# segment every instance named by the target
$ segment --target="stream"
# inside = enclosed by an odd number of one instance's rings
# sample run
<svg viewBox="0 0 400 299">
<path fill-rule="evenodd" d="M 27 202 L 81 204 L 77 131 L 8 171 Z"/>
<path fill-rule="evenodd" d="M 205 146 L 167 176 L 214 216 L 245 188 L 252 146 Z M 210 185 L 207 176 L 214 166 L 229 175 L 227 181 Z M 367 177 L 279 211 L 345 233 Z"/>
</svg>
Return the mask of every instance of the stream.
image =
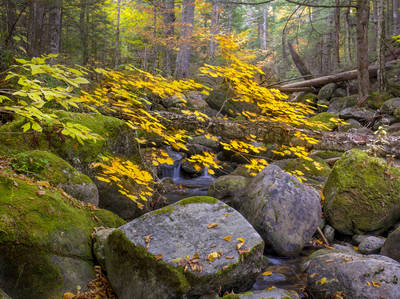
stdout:
<svg viewBox="0 0 400 299">
<path fill-rule="evenodd" d="M 270 255 L 265 255 L 269 261 L 269 265 L 262 271 L 249 291 L 255 291 L 264 290 L 273 287 L 296 291 L 301 298 L 308 298 L 304 291 L 306 283 L 306 278 L 305 274 L 301 272 L 300 266 L 308 254 L 305 253 L 297 258 L 292 258 Z M 161 165 L 162 178 L 170 177 L 177 187 L 174 191 L 168 192 L 164 195 L 168 198 L 168 204 L 174 203 L 182 199 L 192 196 L 204 196 L 208 194 L 208 188 L 215 178 L 209 174 L 207 168 L 203 169 L 201 176 L 194 178 L 186 178 L 182 176 L 181 163 L 182 155 L 176 152 L 168 153 L 174 158 L 174 165 Z M 271 275 L 261 275 L 265 272 L 271 272 Z"/>
</svg>

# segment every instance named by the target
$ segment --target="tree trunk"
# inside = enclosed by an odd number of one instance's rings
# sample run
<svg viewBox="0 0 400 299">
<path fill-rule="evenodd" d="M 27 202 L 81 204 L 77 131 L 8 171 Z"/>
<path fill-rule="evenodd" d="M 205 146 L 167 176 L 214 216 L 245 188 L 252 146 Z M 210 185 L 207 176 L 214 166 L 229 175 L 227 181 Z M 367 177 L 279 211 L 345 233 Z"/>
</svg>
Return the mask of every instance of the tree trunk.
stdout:
<svg viewBox="0 0 400 299">
<path fill-rule="evenodd" d="M 346 9 L 345 18 L 345 34 L 346 38 L 345 45 L 345 52 L 346 62 L 348 65 L 352 65 L 353 61 L 352 62 L 351 48 L 351 44 L 350 17 L 350 8 L 348 8 Z M 349 4 L 351 4 L 351 0 L 349 0 Z"/>
<path fill-rule="evenodd" d="M 288 47 L 293 61 L 301 75 L 306 79 L 310 79 L 314 77 L 303 61 L 296 51 L 292 43 L 288 42 Z"/>
<path fill-rule="evenodd" d="M 174 32 L 175 14 L 175 0 L 164 0 L 163 7 L 163 14 L 164 30 L 165 40 L 166 44 L 164 49 L 165 53 L 164 64 L 164 70 L 167 75 L 172 75 L 173 59 Z"/>
<path fill-rule="evenodd" d="M 219 9 L 219 0 L 213 0 L 212 3 L 211 25 L 210 34 L 211 32 L 210 47 L 210 57 L 211 59 L 215 57 L 216 45 L 215 36 L 219 34 L 219 14 L 220 16 Z"/>
<path fill-rule="evenodd" d="M 262 32 L 261 47 L 263 50 L 267 50 L 267 43 L 268 27 L 268 23 L 267 19 L 268 15 L 268 11 L 267 8 L 264 8 L 263 11 L 263 15 Z"/>
<path fill-rule="evenodd" d="M 89 60 L 88 53 L 88 24 L 87 20 L 88 10 L 88 5 L 87 0 L 80 0 L 80 35 L 82 51 L 82 64 L 85 65 L 88 63 L 88 58 Z"/>
<path fill-rule="evenodd" d="M 17 21 L 16 12 L 16 8 L 15 1 L 13 0 L 6 0 L 6 6 L 7 4 L 6 10 L 7 16 L 6 29 L 5 33 L 6 39 L 5 38 L 6 45 L 4 46 L 12 46 L 13 42 L 13 40 L 12 36 L 15 29 L 16 21 Z"/>
<path fill-rule="evenodd" d="M 320 77 L 309 80 L 302 81 L 283 85 L 276 88 L 282 91 L 293 91 L 293 89 L 308 87 L 319 87 L 325 85 L 329 83 L 346 81 L 353 80 L 358 78 L 358 70 L 350 70 L 352 71 L 347 71 L 335 74 Z M 372 77 L 376 76 L 378 68 L 376 64 L 368 67 L 368 77 Z M 400 62 L 400 60 L 394 60 L 386 63 L 385 68 L 389 68 Z"/>
<path fill-rule="evenodd" d="M 369 20 L 370 0 L 357 0 L 357 4 L 358 6 L 356 15 L 357 21 L 357 48 L 358 70 L 358 78 L 359 100 L 359 106 L 365 103 L 369 96 L 369 88 L 370 84 L 368 66 L 369 66 L 368 57 L 368 28 Z"/>
<path fill-rule="evenodd" d="M 61 32 L 61 16 L 62 4 L 62 0 L 55 0 L 52 4 L 49 9 L 49 53 L 57 54 L 60 52 Z"/>
<path fill-rule="evenodd" d="M 228 7 L 227 24 L 227 33 L 230 34 L 232 29 L 232 19 L 233 7 L 233 3 L 231 2 L 229 2 Z"/>
<path fill-rule="evenodd" d="M 182 9 L 182 15 L 181 28 L 179 42 L 178 47 L 179 49 L 177 54 L 175 76 L 179 79 L 189 76 L 190 60 L 191 46 L 193 27 L 194 22 L 195 0 L 183 0 Z"/>
<path fill-rule="evenodd" d="M 29 21 L 28 38 L 29 48 L 28 52 L 30 57 L 35 57 L 40 56 L 43 50 L 42 46 L 45 39 L 45 26 L 46 12 L 44 0 L 33 0 L 30 6 Z"/>
<path fill-rule="evenodd" d="M 400 6 L 400 0 L 393 0 L 393 31 L 394 35 L 399 35 L 400 33 L 400 10 L 399 12 Z"/>
<path fill-rule="evenodd" d="M 120 47 L 120 12 L 121 0 L 117 0 L 117 13 L 116 20 L 115 39 L 114 59 L 114 66 L 117 67 L 120 63 L 120 58 L 121 54 Z"/>
<path fill-rule="evenodd" d="M 377 70 L 377 74 L 378 88 L 379 92 L 386 90 L 385 65 L 384 45 L 385 35 L 385 21 L 384 17 L 385 9 L 385 0 L 377 0 L 377 65 L 378 69 Z"/>
<path fill-rule="evenodd" d="M 334 42 L 333 57 L 333 61 L 334 67 L 333 65 L 334 70 L 336 70 L 340 69 L 340 8 L 336 6 L 334 13 L 335 33 Z M 335 2 L 337 6 L 340 5 L 340 0 L 336 0 Z"/>
<path fill-rule="evenodd" d="M 333 47 L 333 36 L 334 38 L 333 30 L 334 16 L 335 15 L 331 14 L 328 19 L 328 32 L 324 34 L 322 45 L 322 74 L 329 74 L 332 70 L 332 59 L 331 54 Z"/>
</svg>

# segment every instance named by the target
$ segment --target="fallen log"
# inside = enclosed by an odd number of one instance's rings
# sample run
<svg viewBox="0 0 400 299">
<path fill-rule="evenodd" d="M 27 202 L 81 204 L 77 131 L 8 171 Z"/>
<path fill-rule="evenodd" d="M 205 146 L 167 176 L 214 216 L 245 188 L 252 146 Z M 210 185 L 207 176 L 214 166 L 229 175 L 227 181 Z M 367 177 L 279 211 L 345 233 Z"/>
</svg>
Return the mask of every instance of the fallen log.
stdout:
<svg viewBox="0 0 400 299">
<path fill-rule="evenodd" d="M 352 71 L 347 71 L 335 74 L 320 77 L 308 80 L 283 85 L 276 88 L 283 92 L 289 92 L 296 88 L 319 87 L 331 83 L 346 81 L 357 79 L 358 74 L 358 70 L 350 70 Z M 370 77 L 376 76 L 377 70 L 377 66 L 372 64 L 369 68 L 369 73 Z M 385 68 L 388 68 L 399 62 L 400 60 L 394 60 L 386 63 Z"/>
<path fill-rule="evenodd" d="M 225 139 L 233 139 L 244 140 L 251 134 L 263 139 L 265 144 L 276 144 L 280 145 L 284 144 L 301 145 L 305 146 L 309 150 L 329 150 L 343 152 L 347 151 L 353 148 L 362 149 L 368 149 L 368 145 L 373 143 L 376 137 L 371 134 L 363 134 L 351 133 L 314 131 L 303 129 L 292 128 L 276 122 L 262 123 L 215 118 L 201 121 L 192 115 L 185 115 L 169 112 L 159 112 L 163 119 L 162 123 L 166 126 L 178 129 L 184 129 L 190 132 L 194 132 L 198 129 L 202 129 L 210 133 Z M 400 137 L 390 135 L 387 139 L 388 143 L 382 144 L 382 151 L 378 154 L 384 158 L 388 155 L 392 155 L 396 158 L 400 158 Z M 294 133 L 299 130 L 321 142 L 314 144 L 308 144 L 294 136 Z"/>
</svg>

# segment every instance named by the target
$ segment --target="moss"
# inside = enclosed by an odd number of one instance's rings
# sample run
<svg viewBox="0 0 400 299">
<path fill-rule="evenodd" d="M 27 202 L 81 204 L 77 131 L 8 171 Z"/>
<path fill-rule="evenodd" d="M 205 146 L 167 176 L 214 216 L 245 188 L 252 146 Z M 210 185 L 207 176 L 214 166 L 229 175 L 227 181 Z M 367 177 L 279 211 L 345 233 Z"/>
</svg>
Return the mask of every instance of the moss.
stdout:
<svg viewBox="0 0 400 299">
<path fill-rule="evenodd" d="M 47 181 L 56 186 L 59 184 L 69 183 L 80 184 L 87 183 L 85 184 L 93 183 L 91 179 L 79 172 L 67 162 L 56 155 L 52 153 L 45 151 L 34 150 L 20 153 L 13 156 L 14 160 L 12 163 L 14 169 L 19 172 L 33 176 L 40 180 Z"/>
<path fill-rule="evenodd" d="M 240 295 L 242 294 L 229 294 L 222 297 L 224 299 L 240 299 Z"/>
<path fill-rule="evenodd" d="M 368 107 L 370 107 L 372 109 L 379 109 L 383 104 L 383 103 L 393 97 L 391 95 L 389 92 L 380 92 L 382 93 L 376 92 L 372 92 L 371 91 L 370 96 L 368 99 Z"/>
<path fill-rule="evenodd" d="M 107 239 L 106 249 L 114 252 L 118 252 L 118 255 L 112 254 L 106 261 L 107 265 L 117 267 L 122 263 L 130 269 L 129 277 L 118 277 L 118 279 L 140 283 L 139 279 L 146 281 L 149 285 L 154 283 L 153 287 L 162 289 L 165 284 L 170 288 L 172 287 L 177 293 L 173 295 L 181 295 L 189 291 L 190 285 L 186 278 L 182 267 L 176 268 L 161 260 L 157 260 L 154 255 L 150 253 L 141 246 L 137 246 L 127 239 L 125 235 L 119 230 L 114 230 Z M 132 261 L 136 264 L 131 267 L 127 264 Z M 129 274 L 125 272 L 128 269 L 122 269 L 123 273 Z M 157 276 L 157 280 L 153 278 Z M 114 269 L 117 271 L 121 269 Z"/>
<path fill-rule="evenodd" d="M 162 208 L 156 210 L 149 213 L 147 214 L 150 215 L 159 215 L 167 213 L 169 213 L 169 214 L 173 212 L 175 208 L 174 205 L 170 205 L 166 206 Z"/>
<path fill-rule="evenodd" d="M 329 165 L 321 158 L 317 157 L 313 157 L 314 160 L 314 161 L 302 160 L 304 159 L 292 159 L 287 161 L 286 165 L 285 165 L 281 168 L 286 171 L 290 171 L 299 170 L 303 172 L 306 178 L 307 177 L 326 177 L 330 175 L 331 169 Z M 315 160 L 318 165 L 313 164 Z"/>
<path fill-rule="evenodd" d="M 322 113 L 317 114 L 309 119 L 309 121 L 314 124 L 306 127 L 312 129 L 324 131 L 329 131 L 333 130 L 336 126 L 336 122 L 331 121 L 332 118 L 337 119 L 337 115 L 333 113 L 326 112 L 322 112 Z"/>
<path fill-rule="evenodd" d="M 368 156 L 366 152 L 358 150 L 351 150 L 344 155 L 336 162 L 331 174 L 329 177 L 324 189 L 325 200 L 324 205 L 324 210 L 331 224 L 339 231 L 346 234 L 371 232 L 372 231 L 383 231 L 389 228 L 396 220 L 400 214 L 399 206 L 400 198 L 400 170 L 394 167 L 390 167 L 383 159 Z"/>
<path fill-rule="evenodd" d="M 176 203 L 176 204 L 181 205 L 185 205 L 198 203 L 202 203 L 215 204 L 219 202 L 219 200 L 213 197 L 207 196 L 196 196 L 192 197 L 189 197 L 182 200 Z"/>
</svg>

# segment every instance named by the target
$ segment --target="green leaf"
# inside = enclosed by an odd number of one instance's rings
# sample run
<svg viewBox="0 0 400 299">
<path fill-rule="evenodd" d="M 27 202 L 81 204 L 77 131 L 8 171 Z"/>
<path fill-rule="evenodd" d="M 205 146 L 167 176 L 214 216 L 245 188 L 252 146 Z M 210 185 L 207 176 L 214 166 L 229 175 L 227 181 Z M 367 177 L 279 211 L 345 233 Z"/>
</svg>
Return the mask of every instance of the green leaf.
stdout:
<svg viewBox="0 0 400 299">
<path fill-rule="evenodd" d="M 31 123 L 29 122 L 27 123 L 25 123 L 21 128 L 23 129 L 23 133 L 24 132 L 28 131 L 31 127 Z"/>
</svg>

